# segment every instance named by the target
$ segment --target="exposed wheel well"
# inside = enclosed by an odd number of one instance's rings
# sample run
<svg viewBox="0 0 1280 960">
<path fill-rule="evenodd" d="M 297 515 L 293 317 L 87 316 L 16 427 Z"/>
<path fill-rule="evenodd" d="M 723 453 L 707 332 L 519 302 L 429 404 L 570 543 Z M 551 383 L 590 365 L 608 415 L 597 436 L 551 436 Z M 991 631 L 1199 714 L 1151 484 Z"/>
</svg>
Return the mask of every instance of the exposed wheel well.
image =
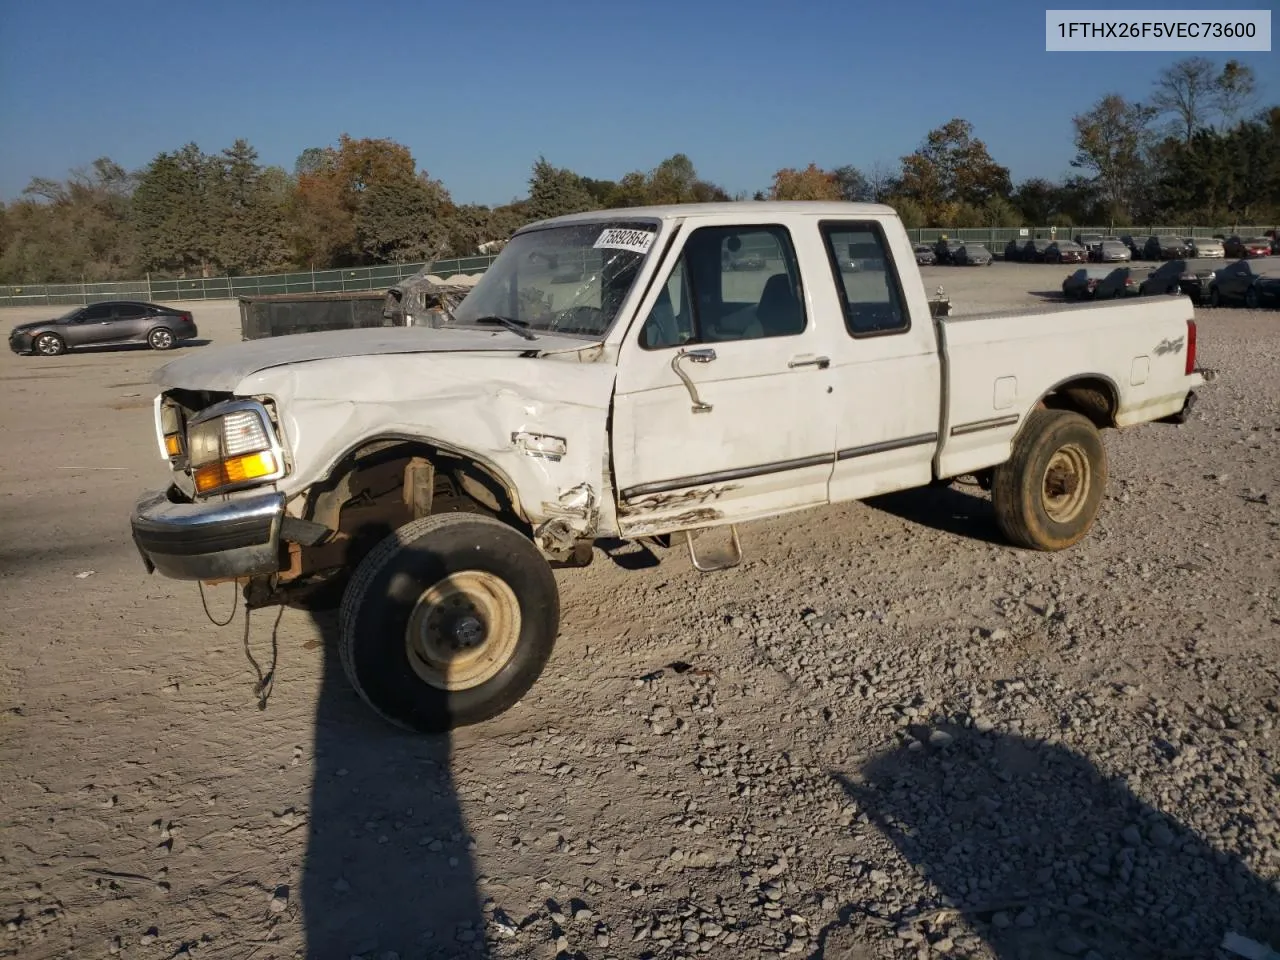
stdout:
<svg viewBox="0 0 1280 960">
<path fill-rule="evenodd" d="M 428 515 L 459 512 L 480 513 L 500 520 L 531 537 L 531 527 L 508 483 L 493 470 L 472 459 L 422 441 L 388 438 L 365 442 L 339 459 L 327 477 L 309 487 L 301 518 L 324 526 L 332 533 L 323 542 L 307 547 L 292 545 L 289 569 L 280 576 L 282 581 L 306 579 L 354 569 L 364 555 L 391 532 L 412 521 Z"/>
<path fill-rule="evenodd" d="M 1093 376 L 1085 376 L 1069 380 L 1050 389 L 1041 399 L 1037 405 L 1045 408 L 1074 411 L 1086 417 L 1099 429 L 1114 426 L 1118 400 L 1116 388 L 1107 378 Z"/>
</svg>

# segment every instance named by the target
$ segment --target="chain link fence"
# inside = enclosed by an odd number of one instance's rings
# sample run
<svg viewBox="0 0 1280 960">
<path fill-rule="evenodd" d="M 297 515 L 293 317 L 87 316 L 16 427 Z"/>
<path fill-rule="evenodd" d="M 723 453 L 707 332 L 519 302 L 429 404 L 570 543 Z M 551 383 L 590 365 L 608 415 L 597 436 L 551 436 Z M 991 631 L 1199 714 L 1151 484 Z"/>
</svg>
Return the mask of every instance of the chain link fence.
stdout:
<svg viewBox="0 0 1280 960">
<path fill-rule="evenodd" d="M 422 269 L 427 264 L 415 263 L 251 276 L 175 279 L 149 278 L 142 280 L 94 283 L 0 285 L 0 307 L 35 305 L 79 305 L 103 300 L 130 299 L 164 302 L 193 300 L 232 299 L 247 295 L 290 294 L 383 290 Z M 1200 237 L 1239 235 L 1246 238 L 1260 236 L 1274 227 L 1236 225 L 1231 227 L 1151 226 L 1116 228 L 1101 226 L 1057 227 L 923 228 L 907 230 L 911 242 L 933 242 L 943 235 L 964 241 L 985 243 L 993 254 L 1000 256 L 1009 240 L 1018 237 L 1055 237 L 1067 240 L 1079 234 Z M 497 256 L 485 255 L 432 261 L 430 272 L 443 277 L 484 272 Z"/>
</svg>

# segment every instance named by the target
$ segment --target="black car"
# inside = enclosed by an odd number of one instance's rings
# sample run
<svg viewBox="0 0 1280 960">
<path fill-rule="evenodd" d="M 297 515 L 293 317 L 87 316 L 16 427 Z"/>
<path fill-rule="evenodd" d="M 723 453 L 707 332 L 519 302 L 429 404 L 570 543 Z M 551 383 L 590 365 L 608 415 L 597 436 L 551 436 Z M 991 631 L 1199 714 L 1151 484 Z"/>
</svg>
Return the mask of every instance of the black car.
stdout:
<svg viewBox="0 0 1280 960">
<path fill-rule="evenodd" d="M 191 312 L 146 302 L 132 301 L 103 301 L 75 308 L 53 319 L 20 324 L 11 331 L 8 344 L 14 353 L 56 356 L 76 347 L 145 344 L 156 350 L 169 350 L 180 342 L 197 337 L 197 328 Z"/>
<path fill-rule="evenodd" d="M 932 265 L 936 263 L 936 255 L 932 246 L 926 243 L 916 243 L 913 248 L 915 258 L 917 265 Z"/>
<path fill-rule="evenodd" d="M 1062 288 L 1064 297 L 1070 299 L 1109 299 L 1137 294 L 1137 286 L 1131 275 L 1131 269 L 1127 267 L 1111 269 L 1100 267 L 1084 267 L 1071 274 L 1063 281 Z"/>
<path fill-rule="evenodd" d="M 963 245 L 962 241 L 954 239 L 944 239 L 940 238 L 934 245 L 934 250 L 937 264 L 952 264 L 956 251 Z"/>
<path fill-rule="evenodd" d="M 1217 268 L 1202 262 L 1178 259 L 1167 261 L 1159 267 L 1152 269 L 1139 285 L 1139 294 L 1144 296 L 1168 294 L 1180 294 L 1188 296 L 1195 303 L 1201 302 L 1205 295 Z"/>
<path fill-rule="evenodd" d="M 1145 248 L 1151 237 L 1147 235 L 1125 235 L 1120 237 L 1120 241 L 1129 249 L 1131 255 L 1131 259 L 1138 260 L 1145 258 Z"/>
<path fill-rule="evenodd" d="M 991 265 L 994 258 L 988 249 L 983 244 L 974 242 L 966 242 L 961 244 L 952 251 L 951 262 L 955 265 Z"/>
<path fill-rule="evenodd" d="M 1046 254 L 1049 248 L 1053 245 L 1054 241 L 1046 238 L 1036 238 L 1027 243 L 1023 248 L 1023 260 L 1030 262 L 1044 262 L 1046 258 Z"/>
<path fill-rule="evenodd" d="M 1215 307 L 1229 303 L 1243 303 L 1248 309 L 1256 309 L 1262 306 L 1280 306 L 1280 271 L 1269 271 L 1245 258 L 1216 270 L 1209 284 L 1208 300 L 1210 305 Z"/>
<path fill-rule="evenodd" d="M 1181 238 L 1173 236 L 1152 236 L 1147 238 L 1143 255 L 1144 259 L 1162 261 L 1162 260 L 1185 259 L 1192 256 L 1192 249 Z"/>
</svg>

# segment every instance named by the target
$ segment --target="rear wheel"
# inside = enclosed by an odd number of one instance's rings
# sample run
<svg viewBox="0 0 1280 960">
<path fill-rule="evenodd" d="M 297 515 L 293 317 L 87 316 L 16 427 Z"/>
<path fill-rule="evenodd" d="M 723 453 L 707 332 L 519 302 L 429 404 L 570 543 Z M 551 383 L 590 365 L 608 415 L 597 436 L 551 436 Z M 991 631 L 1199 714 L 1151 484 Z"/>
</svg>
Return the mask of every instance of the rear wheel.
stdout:
<svg viewBox="0 0 1280 960">
<path fill-rule="evenodd" d="M 66 352 L 66 344 L 59 335 L 52 333 L 43 333 L 36 337 L 34 344 L 35 351 L 42 356 L 57 356 Z"/>
<path fill-rule="evenodd" d="M 1053 551 L 1065 549 L 1083 539 L 1097 517 L 1106 483 L 1108 462 L 1101 436 L 1092 422 L 1075 411 L 1034 409 L 1015 441 L 1010 459 L 993 470 L 992 497 L 998 525 L 1007 538 L 1015 544 L 1031 549 Z"/>
<path fill-rule="evenodd" d="M 472 514 L 439 514 L 412 521 L 386 538 L 362 560 L 347 588 L 340 612 L 340 650 L 345 673 L 360 696 L 378 713 L 393 724 L 419 732 L 439 732 L 489 719 L 511 707 L 534 685 L 551 654 L 559 627 L 559 597 L 552 569 L 525 536 L 499 520 Z"/>
<path fill-rule="evenodd" d="M 169 329 L 162 327 L 157 327 L 148 334 L 148 343 L 152 349 L 159 350 L 167 350 L 172 348 L 176 342 L 173 334 Z"/>
</svg>

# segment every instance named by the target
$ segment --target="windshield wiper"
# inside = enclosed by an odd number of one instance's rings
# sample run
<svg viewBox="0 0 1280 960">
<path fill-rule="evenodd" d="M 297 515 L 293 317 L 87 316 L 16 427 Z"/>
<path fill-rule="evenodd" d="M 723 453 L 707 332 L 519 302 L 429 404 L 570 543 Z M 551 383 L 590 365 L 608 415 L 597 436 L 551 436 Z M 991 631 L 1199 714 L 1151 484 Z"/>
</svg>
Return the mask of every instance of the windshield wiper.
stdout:
<svg viewBox="0 0 1280 960">
<path fill-rule="evenodd" d="M 474 322 L 478 324 L 500 324 L 528 340 L 536 340 L 537 336 L 525 328 L 530 324 L 526 322 L 503 316 L 495 315 L 477 317 Z"/>
</svg>

